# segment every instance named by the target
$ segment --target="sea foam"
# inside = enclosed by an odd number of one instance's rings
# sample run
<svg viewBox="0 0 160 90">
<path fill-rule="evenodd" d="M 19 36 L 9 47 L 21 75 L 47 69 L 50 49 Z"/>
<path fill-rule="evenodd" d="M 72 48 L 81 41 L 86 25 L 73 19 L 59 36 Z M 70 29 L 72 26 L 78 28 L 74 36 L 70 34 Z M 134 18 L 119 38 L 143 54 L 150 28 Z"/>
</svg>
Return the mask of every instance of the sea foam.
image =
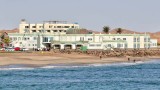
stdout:
<svg viewBox="0 0 160 90">
<path fill-rule="evenodd" d="M 74 68 L 87 67 L 96 67 L 109 66 L 126 66 L 137 65 L 145 63 L 142 61 L 138 61 L 136 62 L 126 62 L 118 63 L 104 64 L 91 64 L 77 65 L 64 65 L 56 66 L 52 65 L 40 67 L 41 68 L 47 69 L 56 68 Z"/>
<path fill-rule="evenodd" d="M 109 63 L 105 64 L 107 63 L 101 64 L 102 63 L 98 64 L 83 64 L 77 65 L 79 64 L 75 65 L 50 65 L 41 67 L 37 67 L 33 68 L 34 67 L 30 68 L 32 67 L 22 67 L 24 66 L 20 67 L 22 66 L 15 67 L 17 66 L 13 67 L 7 66 L 9 67 L 5 66 L 6 67 L 0 67 L 0 70 L 32 70 L 37 68 L 41 69 L 45 69 L 60 68 L 74 68 L 89 67 L 95 67 L 110 66 L 126 66 L 137 65 L 145 63 L 146 62 L 140 61 L 136 61 L 138 62 L 125 62 L 117 63 L 113 63 L 107 64 Z"/>
<path fill-rule="evenodd" d="M 0 70 L 33 70 L 35 68 L 0 68 Z"/>
</svg>

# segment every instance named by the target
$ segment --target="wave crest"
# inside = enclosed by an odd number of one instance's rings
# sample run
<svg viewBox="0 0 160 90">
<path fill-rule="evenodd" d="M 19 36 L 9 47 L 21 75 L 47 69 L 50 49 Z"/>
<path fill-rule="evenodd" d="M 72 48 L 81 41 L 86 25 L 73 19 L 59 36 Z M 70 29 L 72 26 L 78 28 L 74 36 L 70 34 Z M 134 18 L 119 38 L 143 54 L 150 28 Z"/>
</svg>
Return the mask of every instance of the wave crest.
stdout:
<svg viewBox="0 0 160 90">
<path fill-rule="evenodd" d="M 136 61 L 138 62 L 133 63 L 135 62 L 125 62 L 117 63 L 105 64 L 107 63 L 99 64 L 81 64 L 77 65 L 79 64 L 75 65 L 50 65 L 41 67 L 37 67 L 33 68 L 34 67 L 30 68 L 32 67 L 15 67 L 17 66 L 13 67 L 3 67 L 1 68 L 0 66 L 0 70 L 32 70 L 37 68 L 41 69 L 45 69 L 60 68 L 73 68 L 88 67 L 94 67 L 109 66 L 126 66 L 137 65 L 145 63 L 142 61 Z"/>
</svg>

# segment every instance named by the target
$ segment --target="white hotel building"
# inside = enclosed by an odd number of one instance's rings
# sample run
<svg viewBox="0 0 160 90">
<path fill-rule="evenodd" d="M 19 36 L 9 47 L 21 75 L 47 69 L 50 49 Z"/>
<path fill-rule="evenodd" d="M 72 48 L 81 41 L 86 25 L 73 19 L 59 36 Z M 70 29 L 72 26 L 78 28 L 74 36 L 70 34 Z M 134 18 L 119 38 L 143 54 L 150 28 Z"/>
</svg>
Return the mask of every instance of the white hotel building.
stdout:
<svg viewBox="0 0 160 90">
<path fill-rule="evenodd" d="M 12 42 L 11 42 L 10 46 L 25 48 L 30 48 L 28 49 L 37 48 L 44 48 L 63 49 L 78 49 L 82 46 L 86 46 L 88 50 L 89 49 L 101 49 L 106 50 L 104 49 L 119 48 L 124 48 L 122 49 L 129 48 L 133 49 L 146 48 L 156 48 L 157 46 L 157 40 L 155 39 L 151 39 L 149 34 L 93 34 L 66 34 L 67 30 L 72 29 L 79 29 L 79 25 L 77 23 L 75 24 L 72 23 L 70 24 L 66 22 L 58 21 L 51 21 L 45 22 L 42 24 L 30 24 L 28 23 L 24 20 L 23 19 L 19 27 L 19 33 L 10 33 L 8 34 Z"/>
</svg>

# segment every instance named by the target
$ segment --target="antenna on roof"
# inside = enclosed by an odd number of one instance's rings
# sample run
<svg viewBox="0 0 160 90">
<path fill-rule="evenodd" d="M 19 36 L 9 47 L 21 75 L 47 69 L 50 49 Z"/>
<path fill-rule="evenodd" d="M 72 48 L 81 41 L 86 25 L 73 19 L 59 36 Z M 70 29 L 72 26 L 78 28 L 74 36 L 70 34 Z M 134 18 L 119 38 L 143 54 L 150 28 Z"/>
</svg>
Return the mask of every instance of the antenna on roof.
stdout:
<svg viewBox="0 0 160 90">
<path fill-rule="evenodd" d="M 21 24 L 26 24 L 27 23 L 25 19 L 21 19 Z"/>
</svg>

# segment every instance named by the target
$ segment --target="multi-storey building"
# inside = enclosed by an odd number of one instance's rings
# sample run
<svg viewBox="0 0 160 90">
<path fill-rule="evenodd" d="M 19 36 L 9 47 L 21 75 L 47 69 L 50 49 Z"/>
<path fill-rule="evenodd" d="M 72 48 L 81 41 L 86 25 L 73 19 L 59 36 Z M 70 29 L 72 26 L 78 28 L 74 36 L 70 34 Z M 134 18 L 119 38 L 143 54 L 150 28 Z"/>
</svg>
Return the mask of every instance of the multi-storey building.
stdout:
<svg viewBox="0 0 160 90">
<path fill-rule="evenodd" d="M 28 24 L 23 20 L 21 24 L 20 25 L 19 32 L 21 33 L 10 33 L 8 34 L 10 38 L 11 42 L 10 46 L 25 48 L 31 48 L 29 49 L 36 48 L 44 48 L 63 49 L 77 49 L 81 47 L 82 46 L 86 46 L 88 50 L 89 49 L 102 49 L 121 48 L 125 49 L 126 48 L 136 49 L 143 48 L 148 48 L 157 47 L 157 40 L 155 39 L 151 39 L 149 34 L 100 34 L 102 33 L 96 34 L 92 33 L 88 34 L 66 34 L 66 30 L 70 29 L 71 28 L 76 29 L 74 28 L 79 28 L 79 25 L 77 24 L 58 24 L 58 22 L 56 20 L 53 25 L 53 20 L 51 23 L 37 24 Z M 57 32 L 53 31 L 55 30 L 59 31 Z"/>
<path fill-rule="evenodd" d="M 82 46 L 87 46 L 88 49 L 100 49 L 117 48 L 147 48 L 156 47 L 157 45 L 157 41 L 155 40 L 150 39 L 150 36 L 147 34 L 65 34 L 61 35 L 49 34 L 33 33 L 31 34 L 13 33 L 9 33 L 10 38 L 12 41 L 13 42 L 9 45 L 12 46 L 17 47 L 34 48 L 46 48 L 63 49 L 67 48 L 72 49 L 76 49 Z M 152 45 L 151 43 L 152 41 Z"/>
<path fill-rule="evenodd" d="M 41 24 L 37 23 L 39 24 L 33 24 L 27 23 L 27 21 L 23 19 L 22 21 L 21 19 L 21 22 L 19 26 L 19 33 L 41 33 L 56 34 L 66 34 L 66 31 L 69 29 L 78 29 L 79 27 L 80 26 L 76 23 L 69 23 L 66 21 L 45 21 Z"/>
</svg>

